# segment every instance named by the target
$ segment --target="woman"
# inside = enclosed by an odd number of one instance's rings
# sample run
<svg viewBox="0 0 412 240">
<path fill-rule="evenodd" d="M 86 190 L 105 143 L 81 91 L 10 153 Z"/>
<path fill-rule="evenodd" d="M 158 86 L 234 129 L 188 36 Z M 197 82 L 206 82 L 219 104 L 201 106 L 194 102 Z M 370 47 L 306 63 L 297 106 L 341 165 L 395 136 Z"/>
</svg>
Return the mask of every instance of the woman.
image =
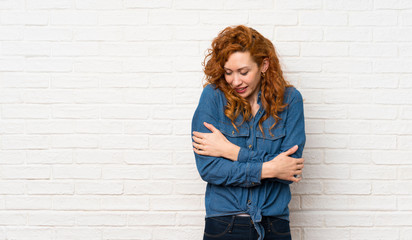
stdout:
<svg viewBox="0 0 412 240">
<path fill-rule="evenodd" d="M 289 216 L 288 204 L 291 198 L 289 183 L 300 181 L 303 165 L 302 153 L 305 142 L 305 134 L 302 96 L 296 89 L 285 81 L 273 44 L 254 29 L 241 25 L 224 29 L 214 40 L 203 64 L 207 82 L 192 120 L 193 144 L 197 167 L 202 179 L 208 182 L 205 197 L 206 214 L 204 240 L 213 239 L 290 239 Z"/>
</svg>

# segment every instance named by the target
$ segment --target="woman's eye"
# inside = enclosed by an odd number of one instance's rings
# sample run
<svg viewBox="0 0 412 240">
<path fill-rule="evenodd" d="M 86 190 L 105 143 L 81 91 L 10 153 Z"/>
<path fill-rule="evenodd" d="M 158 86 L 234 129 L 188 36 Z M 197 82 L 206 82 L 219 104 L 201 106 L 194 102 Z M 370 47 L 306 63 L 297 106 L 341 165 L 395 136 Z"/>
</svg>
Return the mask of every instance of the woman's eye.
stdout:
<svg viewBox="0 0 412 240">
<path fill-rule="evenodd" d="M 240 74 L 244 76 L 245 76 L 249 73 L 247 72 L 243 73 Z"/>
<path fill-rule="evenodd" d="M 231 73 L 225 72 L 226 75 L 231 75 Z"/>
</svg>

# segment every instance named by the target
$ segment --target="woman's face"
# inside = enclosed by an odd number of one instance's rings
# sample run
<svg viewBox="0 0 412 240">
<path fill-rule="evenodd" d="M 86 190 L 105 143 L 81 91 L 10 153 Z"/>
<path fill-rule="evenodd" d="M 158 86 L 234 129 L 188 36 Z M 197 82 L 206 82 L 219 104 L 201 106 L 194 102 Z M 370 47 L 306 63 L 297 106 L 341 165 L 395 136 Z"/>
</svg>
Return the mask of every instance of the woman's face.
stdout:
<svg viewBox="0 0 412 240">
<path fill-rule="evenodd" d="M 236 52 L 231 54 L 228 59 L 224 66 L 225 74 L 224 74 L 226 82 L 242 97 L 248 100 L 252 104 L 256 103 L 260 87 L 261 72 L 267 70 L 268 65 L 268 61 L 266 58 L 263 62 L 261 67 L 259 68 L 256 62 L 252 58 L 249 52 Z"/>
</svg>

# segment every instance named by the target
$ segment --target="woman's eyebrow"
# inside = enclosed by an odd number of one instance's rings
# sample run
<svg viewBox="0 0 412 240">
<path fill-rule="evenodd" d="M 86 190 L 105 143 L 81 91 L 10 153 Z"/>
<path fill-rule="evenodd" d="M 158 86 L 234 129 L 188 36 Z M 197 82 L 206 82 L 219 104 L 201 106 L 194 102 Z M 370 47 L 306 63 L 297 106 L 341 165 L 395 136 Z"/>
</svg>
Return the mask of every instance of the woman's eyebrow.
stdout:
<svg viewBox="0 0 412 240">
<path fill-rule="evenodd" d="M 250 68 L 248 66 L 244 66 L 244 67 L 237 69 L 240 70 L 247 68 Z M 225 70 L 228 70 L 233 71 L 231 69 L 224 67 Z"/>
</svg>

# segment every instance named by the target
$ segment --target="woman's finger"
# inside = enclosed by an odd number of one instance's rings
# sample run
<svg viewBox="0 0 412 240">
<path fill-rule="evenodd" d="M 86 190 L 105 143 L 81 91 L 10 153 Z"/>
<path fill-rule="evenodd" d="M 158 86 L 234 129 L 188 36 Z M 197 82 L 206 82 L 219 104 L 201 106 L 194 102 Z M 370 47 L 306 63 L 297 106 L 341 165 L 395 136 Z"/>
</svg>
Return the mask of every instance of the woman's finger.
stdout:
<svg viewBox="0 0 412 240">
<path fill-rule="evenodd" d="M 199 144 L 195 142 L 192 142 L 192 144 L 196 149 L 201 150 L 202 150 L 202 145 Z"/>
<path fill-rule="evenodd" d="M 193 148 L 193 151 L 199 155 L 207 155 L 205 152 L 200 150 L 196 148 Z"/>
<path fill-rule="evenodd" d="M 204 139 L 194 136 L 192 138 L 194 141 L 195 142 L 199 144 L 202 144 L 204 142 L 202 140 Z"/>
<path fill-rule="evenodd" d="M 203 135 L 206 133 L 204 133 L 193 131 L 192 135 L 193 133 L 193 137 L 194 136 L 201 138 L 203 138 Z"/>
<path fill-rule="evenodd" d="M 215 132 L 219 130 L 217 129 L 211 124 L 204 122 L 204 126 L 210 130 L 210 131 L 214 133 Z"/>
</svg>

